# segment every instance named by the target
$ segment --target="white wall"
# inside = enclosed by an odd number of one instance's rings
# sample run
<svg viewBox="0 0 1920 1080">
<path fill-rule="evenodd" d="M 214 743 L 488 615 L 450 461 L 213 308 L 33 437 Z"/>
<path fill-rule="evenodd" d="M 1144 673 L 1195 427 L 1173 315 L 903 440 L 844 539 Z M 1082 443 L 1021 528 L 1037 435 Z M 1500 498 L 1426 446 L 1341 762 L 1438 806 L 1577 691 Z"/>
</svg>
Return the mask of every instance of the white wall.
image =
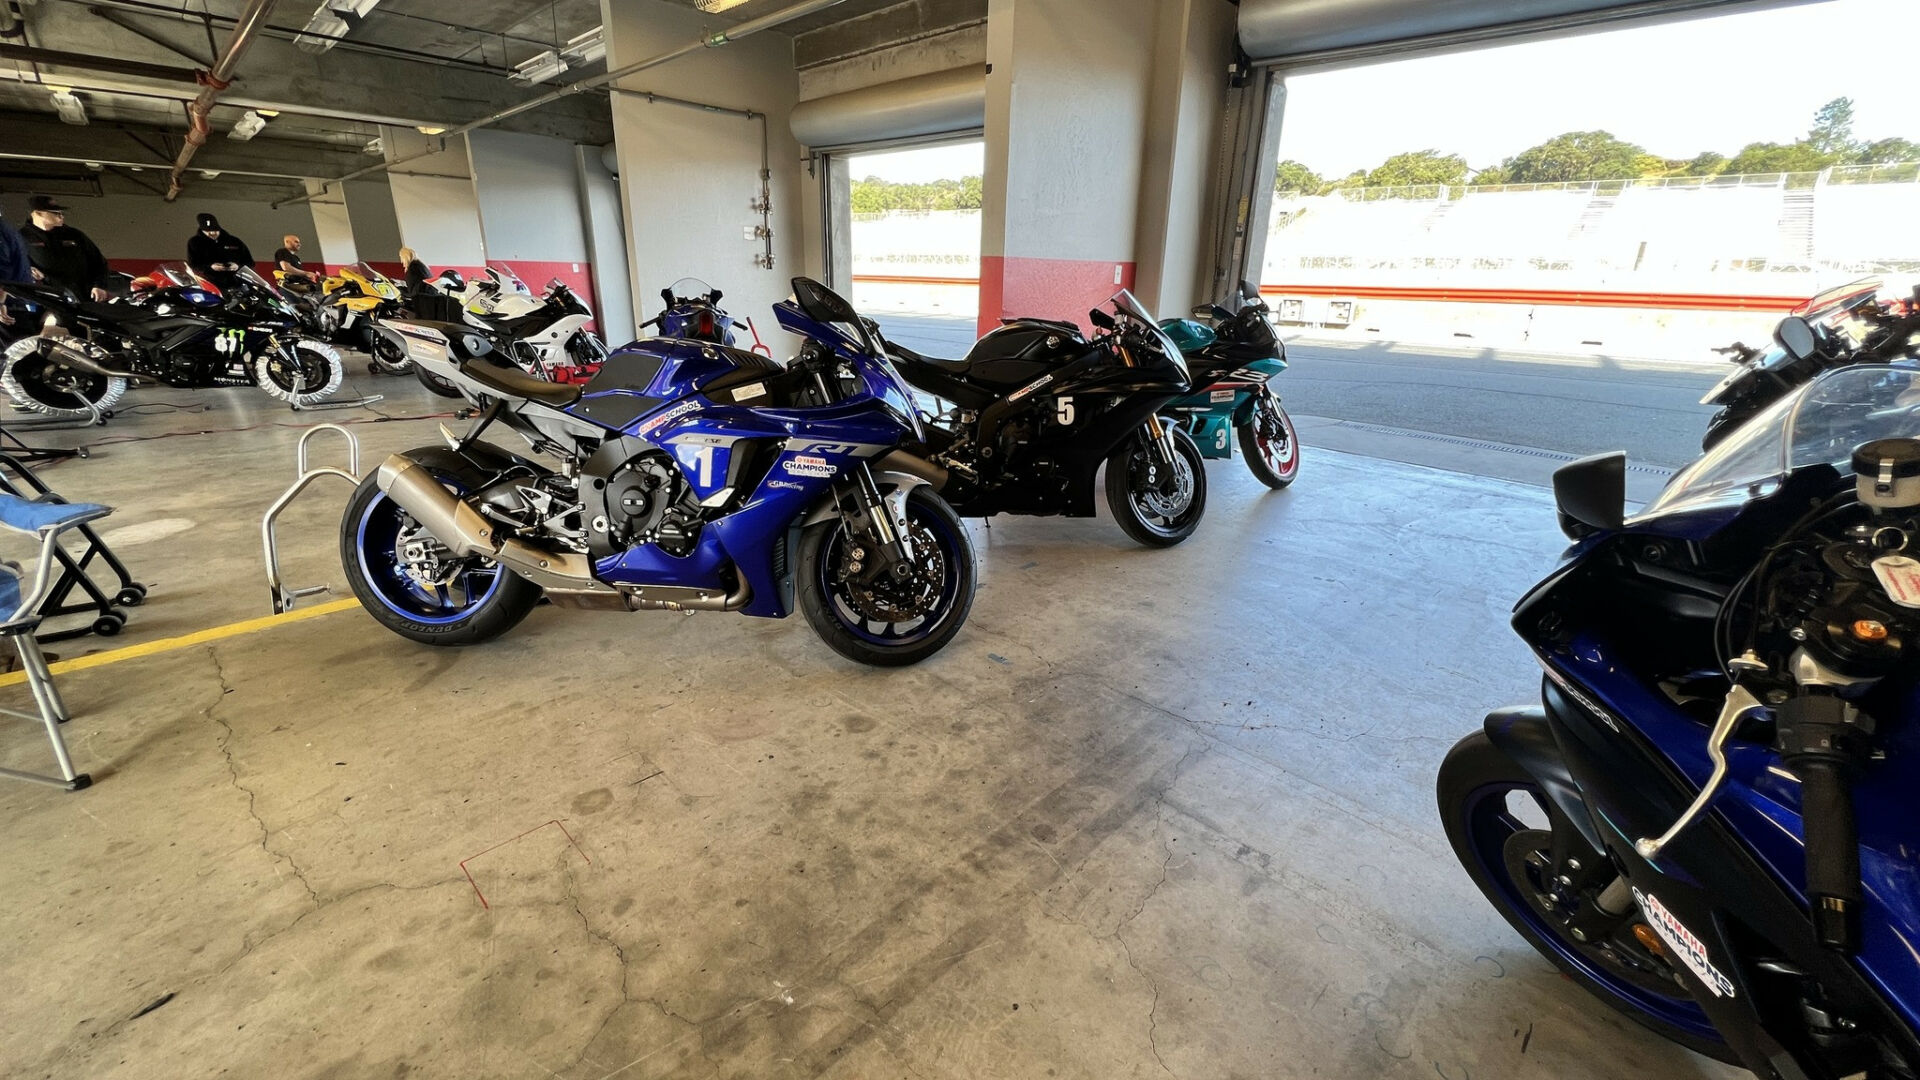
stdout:
<svg viewBox="0 0 1920 1080">
<path fill-rule="evenodd" d="M 246 242 L 258 262 L 269 262 L 284 233 L 296 233 L 312 244 L 315 236 L 314 219 L 304 203 L 273 210 L 266 202 L 196 199 L 190 194 L 171 204 L 153 195 L 62 196 L 60 200 L 69 206 L 68 223 L 89 235 L 109 260 L 125 260 L 138 263 L 185 260 L 187 242 L 197 229 L 196 216 L 203 211 L 217 215 L 224 229 Z M 29 222 L 26 194 L 0 196 L 6 219 L 17 227 Z"/>
<path fill-rule="evenodd" d="M 807 181 L 787 119 L 799 92 L 790 39 L 772 31 L 698 53 L 627 78 L 622 85 L 721 106 L 767 112 L 771 147 L 775 268 L 769 271 L 753 264 L 763 245 L 742 235 L 761 219 L 748 205 L 759 196 L 762 155 L 761 124 L 744 119 L 649 102 L 629 95 L 614 94 L 612 105 L 636 311 L 649 316 L 658 306 L 658 291 L 683 275 L 699 276 L 727 293 L 727 307 L 738 316 L 751 316 L 766 337 L 772 322 L 770 305 L 790 294 L 790 277 L 806 272 L 803 198 L 817 198 L 817 187 Z M 699 39 L 712 28 L 698 12 L 659 0 L 602 0 L 610 68 L 618 68 Z"/>
<path fill-rule="evenodd" d="M 322 181 L 308 180 L 305 187 L 311 197 L 307 203 L 314 223 L 314 234 L 304 238 L 302 258 L 306 265 L 324 264 L 335 268 L 358 260 L 357 246 L 354 240 L 351 221 L 344 194 L 337 187 L 324 193 Z"/>
</svg>

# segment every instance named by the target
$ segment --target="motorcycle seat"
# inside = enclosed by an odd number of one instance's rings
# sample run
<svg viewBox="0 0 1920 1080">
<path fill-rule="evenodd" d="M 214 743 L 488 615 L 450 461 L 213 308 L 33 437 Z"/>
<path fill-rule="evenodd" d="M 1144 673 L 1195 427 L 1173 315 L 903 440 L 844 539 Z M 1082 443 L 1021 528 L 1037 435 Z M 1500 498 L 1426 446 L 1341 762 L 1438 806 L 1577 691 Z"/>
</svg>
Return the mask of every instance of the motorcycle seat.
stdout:
<svg viewBox="0 0 1920 1080">
<path fill-rule="evenodd" d="M 537 310 L 526 315 L 510 318 L 502 318 L 491 316 L 481 316 L 481 320 L 493 331 L 512 337 L 523 337 L 542 329 L 554 321 L 544 310 Z"/>
<path fill-rule="evenodd" d="M 883 339 L 885 347 L 896 359 L 938 370 L 954 375 L 965 375 L 971 366 L 971 361 L 967 359 L 954 360 L 928 356 L 902 346 L 890 340 Z"/>
<path fill-rule="evenodd" d="M 463 375 L 506 396 L 530 400 L 557 408 L 563 408 L 577 402 L 583 391 L 582 385 L 555 383 L 480 360 L 469 360 L 461 363 L 460 370 Z"/>
</svg>

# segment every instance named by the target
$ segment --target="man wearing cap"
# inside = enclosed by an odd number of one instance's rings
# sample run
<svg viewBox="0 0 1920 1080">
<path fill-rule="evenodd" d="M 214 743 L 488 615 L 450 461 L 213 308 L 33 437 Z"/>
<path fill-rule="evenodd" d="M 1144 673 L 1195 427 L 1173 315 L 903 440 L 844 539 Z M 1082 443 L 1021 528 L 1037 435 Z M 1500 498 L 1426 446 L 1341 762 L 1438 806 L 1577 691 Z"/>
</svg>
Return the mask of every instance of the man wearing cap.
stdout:
<svg viewBox="0 0 1920 1080">
<path fill-rule="evenodd" d="M 197 220 L 199 230 L 188 240 L 187 261 L 196 272 L 224 290 L 236 284 L 238 271 L 252 266 L 254 261 L 248 246 L 238 238 L 223 231 L 213 213 L 200 213 Z"/>
<path fill-rule="evenodd" d="M 19 231 L 27 246 L 36 280 L 100 302 L 111 300 L 111 294 L 104 288 L 109 274 L 108 264 L 95 244 L 81 230 L 65 224 L 67 208 L 51 197 L 40 195 L 30 199 L 31 222 Z"/>
</svg>

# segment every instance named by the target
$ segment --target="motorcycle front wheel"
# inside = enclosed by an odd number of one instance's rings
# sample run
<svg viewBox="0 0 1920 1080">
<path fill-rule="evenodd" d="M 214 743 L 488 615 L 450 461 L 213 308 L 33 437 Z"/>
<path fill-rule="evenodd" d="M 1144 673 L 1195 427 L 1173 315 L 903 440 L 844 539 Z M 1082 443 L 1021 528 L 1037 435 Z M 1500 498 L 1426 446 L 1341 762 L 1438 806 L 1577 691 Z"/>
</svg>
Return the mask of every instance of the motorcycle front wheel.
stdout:
<svg viewBox="0 0 1920 1080">
<path fill-rule="evenodd" d="M 255 362 L 254 374 L 259 387 L 272 397 L 296 406 L 311 405 L 331 397 L 341 386 L 345 373 L 344 361 L 332 346 L 309 340 L 299 340 L 286 349 L 264 353 Z"/>
<path fill-rule="evenodd" d="M 52 418 L 78 420 L 104 418 L 128 389 L 128 379 L 118 376 L 104 376 L 60 362 L 51 342 L 40 336 L 21 338 L 5 350 L 4 370 L 0 370 L 0 386 L 17 406 Z M 69 340 L 68 347 L 85 349 L 88 355 L 100 360 L 105 355 L 98 348 Z"/>
<path fill-rule="evenodd" d="M 802 534 L 795 569 L 799 605 L 809 624 L 827 645 L 848 659 L 874 666 L 911 666 L 941 650 L 954 636 L 968 617 L 976 585 L 974 552 L 964 524 L 947 503 L 929 488 L 917 487 L 907 495 L 904 508 L 916 561 L 911 578 L 861 582 L 854 566 L 876 556 L 859 537 L 851 536 L 842 517 L 814 525 Z"/>
<path fill-rule="evenodd" d="M 502 635 L 522 621 L 540 599 L 541 588 L 491 561 L 477 558 L 448 559 L 445 547 L 380 490 L 372 474 L 358 486 L 342 520 L 340 535 L 341 558 L 350 586 L 366 611 L 390 631 L 416 642 L 438 646 L 476 645 Z M 485 482 L 484 475 L 459 475 L 435 468 L 435 478 L 456 495 Z"/>
<path fill-rule="evenodd" d="M 1557 829 L 1573 828 L 1549 811 L 1538 781 L 1479 731 L 1455 744 L 1440 768 L 1435 792 L 1443 825 L 1454 852 L 1478 888 L 1526 941 L 1576 983 L 1611 1007 L 1653 1031 L 1697 1053 L 1731 1064 L 1740 1065 L 1693 997 L 1671 975 L 1612 942 L 1577 942 L 1565 934 L 1561 923 L 1579 912 L 1580 899 L 1555 900 L 1549 880 Z M 1585 849 L 1584 839 L 1573 842 Z"/>
<path fill-rule="evenodd" d="M 379 373 L 391 375 L 403 375 L 412 370 L 414 366 L 405 349 L 383 334 L 375 333 L 369 350 L 373 365 Z"/>
<path fill-rule="evenodd" d="M 1168 426 L 1176 457 L 1169 467 L 1152 449 L 1145 428 L 1126 440 L 1107 458 L 1105 487 L 1108 503 L 1119 525 L 1135 542 L 1154 547 L 1169 547 L 1184 541 L 1194 532 L 1204 515 L 1206 496 L 1205 461 L 1196 443 L 1184 429 Z"/>
<path fill-rule="evenodd" d="M 1297 478 L 1301 464 L 1300 443 L 1293 422 L 1276 397 L 1263 391 L 1255 399 L 1252 416 L 1237 429 L 1239 442 L 1250 472 L 1265 485 L 1274 490 L 1284 489 Z"/>
</svg>

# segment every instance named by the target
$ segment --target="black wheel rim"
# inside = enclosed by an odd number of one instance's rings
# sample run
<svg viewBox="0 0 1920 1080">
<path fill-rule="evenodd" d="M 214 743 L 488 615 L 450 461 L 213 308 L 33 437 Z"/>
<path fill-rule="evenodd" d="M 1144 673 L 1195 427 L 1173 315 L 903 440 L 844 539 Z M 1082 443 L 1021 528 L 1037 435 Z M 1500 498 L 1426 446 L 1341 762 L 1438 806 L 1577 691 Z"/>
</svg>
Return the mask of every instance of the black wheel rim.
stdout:
<svg viewBox="0 0 1920 1080">
<path fill-rule="evenodd" d="M 965 548 L 951 521 L 909 501 L 905 509 L 919 561 L 917 580 L 902 586 L 879 586 L 888 593 L 879 602 L 898 599 L 901 593 L 912 591 L 919 599 L 909 617 L 877 609 L 876 599 L 851 576 L 851 548 L 844 525 L 837 525 L 820 550 L 816 572 L 821 593 L 832 616 L 851 634 L 867 645 L 889 649 L 913 646 L 938 633 L 955 604 L 960 588 Z"/>
<path fill-rule="evenodd" d="M 1171 467 L 1159 461 L 1144 439 L 1136 438 L 1127 460 L 1128 478 L 1128 500 L 1135 518 L 1149 530 L 1164 536 L 1178 535 L 1196 519 L 1202 508 L 1199 498 L 1201 462 L 1191 457 L 1180 439 L 1170 438 L 1175 450 Z"/>
<path fill-rule="evenodd" d="M 14 365 L 15 377 L 22 391 L 41 404 L 57 408 L 83 408 L 102 399 L 107 392 L 107 378 L 54 362 L 43 353 L 36 353 L 16 361 Z"/>
</svg>

